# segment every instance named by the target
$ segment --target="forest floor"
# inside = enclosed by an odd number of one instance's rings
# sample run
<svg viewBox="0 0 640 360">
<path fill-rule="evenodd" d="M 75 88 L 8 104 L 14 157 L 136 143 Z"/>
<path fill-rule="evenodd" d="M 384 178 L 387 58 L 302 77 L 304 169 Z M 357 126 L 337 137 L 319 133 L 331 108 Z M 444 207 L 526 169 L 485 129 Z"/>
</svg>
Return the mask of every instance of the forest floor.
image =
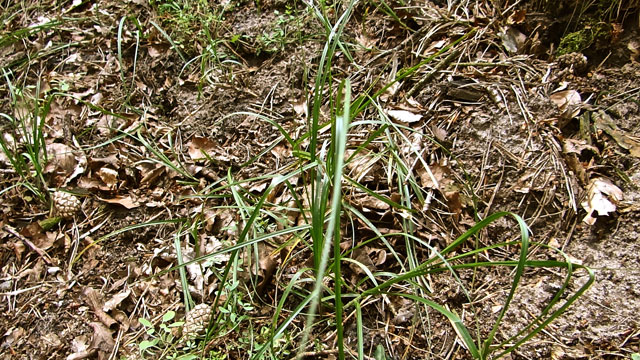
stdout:
<svg viewBox="0 0 640 360">
<path fill-rule="evenodd" d="M 0 202 L 0 359 L 242 359 L 335 358 L 392 359 L 472 359 L 474 345 L 488 358 L 537 359 L 628 359 L 640 351 L 640 47 L 639 3 L 632 1 L 580 7 L 572 1 L 377 1 L 310 3 L 295 0 L 53 1 L 0 1 Z M 319 239 L 337 239 L 323 279 L 324 294 L 307 341 L 304 334 L 313 286 L 323 255 Z M 215 315 L 202 314 L 208 334 L 186 339 L 185 312 L 201 303 Z M 69 214 L 53 195 L 60 196 L 81 201 Z M 349 117 L 345 151 L 340 150 L 341 123 Z M 340 201 L 328 200 L 337 188 Z M 335 234 L 327 230 L 336 219 Z M 341 267 L 331 264 L 339 254 Z"/>
</svg>

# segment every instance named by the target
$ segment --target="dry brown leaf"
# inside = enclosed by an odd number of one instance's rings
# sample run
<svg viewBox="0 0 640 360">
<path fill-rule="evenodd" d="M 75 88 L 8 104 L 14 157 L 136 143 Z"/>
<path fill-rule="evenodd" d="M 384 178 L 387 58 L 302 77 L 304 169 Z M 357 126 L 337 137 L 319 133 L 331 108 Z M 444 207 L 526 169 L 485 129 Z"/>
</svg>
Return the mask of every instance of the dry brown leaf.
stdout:
<svg viewBox="0 0 640 360">
<path fill-rule="evenodd" d="M 117 196 L 117 197 L 110 199 L 106 199 L 100 198 L 98 197 L 99 200 L 109 203 L 113 204 L 117 204 L 123 206 L 128 209 L 138 208 L 141 204 L 135 201 L 129 196 Z"/>
<path fill-rule="evenodd" d="M 194 136 L 188 144 L 188 151 L 189 155 L 193 161 L 203 161 L 207 159 L 207 156 L 211 157 L 212 157 L 214 152 L 217 145 L 212 141 L 207 138 L 203 137 Z"/>
<path fill-rule="evenodd" d="M 587 197 L 581 204 L 587 213 L 583 220 L 587 224 L 592 225 L 597 221 L 593 214 L 595 211 L 600 216 L 606 216 L 610 213 L 616 211 L 616 204 L 623 200 L 624 196 L 621 190 L 609 180 L 605 178 L 597 178 L 592 180 L 587 190 Z"/>
<path fill-rule="evenodd" d="M 559 109 L 562 113 L 563 118 L 570 119 L 575 117 L 579 114 L 582 101 L 580 94 L 574 90 L 565 90 L 552 93 L 549 98 Z"/>
<path fill-rule="evenodd" d="M 405 123 L 414 123 L 419 121 L 422 119 L 422 115 L 414 113 L 410 111 L 406 110 L 387 110 L 387 115 L 394 120 Z"/>
<path fill-rule="evenodd" d="M 90 287 L 88 287 L 82 292 L 86 298 L 87 302 L 91 307 L 94 313 L 103 324 L 110 328 L 117 323 L 115 320 L 103 311 L 103 302 L 102 295 L 94 289 Z"/>
<path fill-rule="evenodd" d="M 593 117 L 596 129 L 606 132 L 610 136 L 622 147 L 630 152 L 632 156 L 640 158 L 640 138 L 628 134 L 619 128 L 611 117 L 603 111 L 599 111 L 593 114 Z"/>
<path fill-rule="evenodd" d="M 131 294 L 131 290 L 127 288 L 127 289 L 124 290 L 116 294 L 103 305 L 103 311 L 108 312 L 115 308 Z"/>
</svg>

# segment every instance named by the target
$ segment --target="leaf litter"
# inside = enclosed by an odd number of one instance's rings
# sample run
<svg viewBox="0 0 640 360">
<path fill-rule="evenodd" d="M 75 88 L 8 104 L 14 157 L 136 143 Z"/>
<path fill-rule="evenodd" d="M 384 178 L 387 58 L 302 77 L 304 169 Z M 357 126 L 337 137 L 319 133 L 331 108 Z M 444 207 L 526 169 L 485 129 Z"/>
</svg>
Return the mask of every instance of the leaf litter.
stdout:
<svg viewBox="0 0 640 360">
<path fill-rule="evenodd" d="M 146 2 L 87 4 L 78 1 L 59 8 L 50 3 L 32 7 L 31 20 L 8 7 L 11 17 L 1 29 L 2 69 L 12 81 L 0 87 L 8 95 L 12 84 L 26 84 L 23 98 L 13 106 L 6 96 L 0 103 L 0 112 L 24 119 L 28 129 L 34 126 L 27 97 L 51 104 L 44 121 L 46 163 L 42 172 L 50 189 L 68 187 L 86 196 L 82 214 L 47 231 L 38 225 L 50 211 L 24 188 L 9 188 L 20 179 L 4 151 L 1 155 L 3 181 L 0 255 L 3 304 L 1 353 L 73 359 L 137 355 L 136 341 L 148 336 L 137 318 L 159 319 L 170 310 L 185 318 L 184 290 L 198 302 L 212 304 L 219 285 L 217 277 L 231 257 L 225 253 L 204 261 L 197 258 L 235 245 L 246 218 L 231 196 L 253 202 L 271 183 L 259 177 L 285 172 L 308 142 L 302 141 L 297 148 L 282 140 L 279 128 L 257 116 L 236 114 L 249 111 L 271 119 L 295 139 L 304 134 L 311 85 L 302 80 L 317 64 L 309 59 L 321 49 L 318 41 L 300 43 L 277 37 L 273 27 L 281 18 L 280 30 L 300 30 L 300 36 L 317 36 L 310 28 L 296 29 L 282 18 L 277 2 L 262 3 L 263 18 L 254 3 L 241 3 L 215 31 L 225 42 L 216 59 L 202 59 L 201 65 L 214 64 L 205 75 L 181 62 L 181 54 L 195 51 L 184 41 L 172 45 L 151 21 L 170 27 L 171 14 L 158 15 Z M 403 18 L 394 19 L 379 8 L 349 27 L 349 36 L 362 47 L 337 57 L 334 67 L 352 75 L 354 93 L 382 86 L 371 79 L 392 79 L 469 30 L 458 21 L 434 22 L 445 11 L 483 30 L 438 68 L 422 65 L 415 74 L 385 89 L 380 111 L 393 122 L 386 141 L 363 142 L 378 126 L 364 124 L 380 112 L 370 112 L 353 131 L 345 173 L 363 187 L 350 187 L 343 200 L 365 216 L 342 230 L 350 260 L 343 276 L 350 287 L 366 286 L 370 274 L 408 267 L 410 246 L 399 236 L 364 245 L 360 242 L 378 233 L 401 233 L 408 219 L 422 239 L 440 250 L 471 226 L 475 217 L 501 210 L 514 210 L 526 219 L 537 241 L 552 243 L 583 263 L 598 269 L 601 280 L 559 320 L 512 355 L 516 358 L 585 358 L 640 351 L 634 318 L 638 310 L 634 285 L 640 281 L 637 264 L 638 182 L 638 103 L 634 102 L 639 74 L 631 27 L 622 25 L 619 43 L 632 53 L 611 56 L 625 65 L 612 66 L 590 52 L 585 71 L 564 61 L 553 62 L 552 25 L 522 8 L 506 8 L 501 17 L 492 6 L 479 2 L 471 14 L 460 7 L 448 8 L 435 1 L 426 6 L 402 9 Z M 447 320 L 407 299 L 391 296 L 363 308 L 368 349 L 384 343 L 393 358 L 468 357 Z M 294 235 L 284 235 L 240 257 L 247 275 L 237 285 L 262 299 L 243 313 L 265 327 L 278 297 L 295 271 L 309 266 L 310 253 Z M 305 223 L 311 190 L 301 176 L 269 193 L 267 210 L 282 220 L 260 224 L 266 233 Z M 554 291 L 550 274 L 532 274 L 514 300 L 523 310 L 508 313 L 504 334 L 516 333 L 530 314 L 535 314 Z M 205 225 L 183 237 L 182 261 L 195 261 L 186 267 L 190 287 L 183 290 L 176 267 L 175 224 L 141 227 L 108 237 L 113 231 L 152 221 L 182 217 L 198 219 Z M 499 312 L 508 274 L 486 269 L 473 275 L 484 282 L 472 295 L 480 301 L 474 311 L 490 318 Z M 471 306 L 457 282 L 445 275 L 427 279 L 433 298 L 466 315 Z M 488 228 L 477 240 L 490 245 L 514 236 L 511 224 L 504 222 Z M 238 333 L 214 345 L 233 358 L 246 358 Z M 32 135 L 13 131 L 3 122 L 5 143 L 19 152 Z M 404 205 L 421 212 L 399 211 L 389 204 L 400 202 L 401 184 L 422 189 Z M 413 336 L 419 316 L 430 316 L 431 337 Z M 119 39 L 117 18 L 135 17 L 143 29 L 140 45 L 132 22 L 126 21 Z M 64 27 L 54 29 L 51 11 L 70 17 Z M 31 29 L 29 36 L 15 42 L 9 34 L 23 28 Z M 477 332 L 486 333 L 488 324 L 464 318 Z M 416 246 L 417 259 L 429 259 L 432 249 Z M 331 353 L 331 333 L 316 334 L 326 348 Z M 407 32 L 407 19 L 422 29 Z M 472 274 L 461 272 L 462 281 L 471 283 Z M 279 53 L 273 43 L 280 41 L 285 53 Z M 66 50 L 53 51 L 59 44 L 70 44 Z M 41 81 L 40 93 L 28 91 Z M 236 295 L 228 290 L 219 301 Z M 320 109 L 328 119 L 329 106 Z M 599 327 L 587 326 L 598 319 Z"/>
</svg>

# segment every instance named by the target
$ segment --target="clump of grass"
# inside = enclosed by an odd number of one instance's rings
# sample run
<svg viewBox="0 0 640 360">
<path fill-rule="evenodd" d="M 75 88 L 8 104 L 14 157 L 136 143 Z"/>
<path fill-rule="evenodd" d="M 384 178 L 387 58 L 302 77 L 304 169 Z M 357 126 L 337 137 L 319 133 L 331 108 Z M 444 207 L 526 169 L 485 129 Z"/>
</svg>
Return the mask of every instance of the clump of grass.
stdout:
<svg viewBox="0 0 640 360">
<path fill-rule="evenodd" d="M 440 251 L 417 235 L 414 223 L 420 212 L 415 203 L 424 203 L 424 194 L 398 145 L 409 143 L 405 132 L 411 129 L 397 125 L 387 117 L 377 98 L 394 83 L 406 78 L 468 38 L 473 30 L 415 66 L 400 71 L 393 81 L 374 93 L 352 97 L 350 79 L 337 79 L 331 62 L 338 50 L 348 53 L 349 45 L 342 41 L 342 35 L 356 2 L 349 2 L 339 12 L 325 6 L 308 4 L 324 31 L 325 45 L 318 64 L 306 133 L 295 139 L 274 120 L 259 114 L 252 115 L 275 126 L 297 158 L 294 164 L 264 176 L 270 183 L 259 196 L 242 189 L 242 184 L 256 179 L 236 180 L 229 169 L 226 180 L 202 199 L 226 190 L 241 223 L 235 244 L 177 266 L 179 268 L 223 254 L 229 254 L 228 263 L 216 274 L 219 282 L 214 301 L 214 315 L 209 327 L 207 340 L 224 335 L 238 326 L 239 322 L 229 322 L 231 314 L 243 314 L 242 304 L 251 292 L 239 295 L 239 279 L 247 264 L 246 259 L 253 259 L 252 266 L 258 265 L 259 245 L 271 241 L 278 243 L 284 239 L 292 249 L 299 245 L 312 257 L 311 267 L 296 270 L 277 297 L 269 328 L 248 334 L 252 342 L 247 354 L 252 359 L 277 358 L 294 350 L 299 356 L 306 351 L 311 332 L 329 323 L 335 331 L 338 359 L 345 359 L 349 350 L 345 348 L 344 323 L 347 318 L 355 318 L 358 359 L 365 358 L 363 309 L 371 298 L 403 297 L 424 309 L 436 311 L 451 323 L 458 339 L 474 359 L 483 359 L 507 355 L 540 332 L 579 298 L 594 281 L 593 273 L 587 268 L 573 263 L 562 253 L 555 250 L 561 260 L 534 260 L 529 251 L 531 246 L 547 247 L 530 241 L 530 232 L 522 217 L 510 212 L 500 212 L 481 219 L 476 215 L 477 223 Z M 436 302 L 424 279 L 448 272 L 463 290 L 467 300 L 472 304 L 470 285 L 457 276 L 460 271 L 494 268 L 512 268 L 509 290 L 492 326 L 485 334 L 472 327 L 487 320 L 477 317 L 470 323 L 445 304 Z M 499 334 L 525 273 L 532 269 L 562 270 L 564 275 L 560 289 L 535 317 L 514 336 L 501 338 Z M 385 152 L 380 156 L 389 170 L 387 182 L 399 195 L 399 200 L 378 194 L 359 182 L 344 175 L 345 165 L 354 160 L 372 142 L 385 143 Z M 388 204 L 394 213 L 401 214 L 401 229 L 386 234 L 344 199 L 347 186 L 355 188 Z M 356 249 L 370 243 L 382 243 L 398 262 L 397 271 L 374 272 L 348 256 Z M 497 219 L 513 217 L 519 233 L 517 239 L 484 246 L 473 240 Z M 270 202 L 275 192 L 283 188 L 291 191 L 297 211 L 304 220 L 301 224 L 290 224 L 278 214 L 291 210 Z M 346 235 L 347 219 L 358 219 L 377 235 L 368 239 L 354 239 L 354 246 L 346 251 L 341 247 L 342 237 Z M 345 159 L 351 131 L 363 126 L 378 126 L 361 145 L 353 146 L 354 152 Z M 348 261 L 360 267 L 366 275 L 355 287 L 342 277 L 343 264 Z M 509 253 L 514 248 L 519 250 L 514 259 L 484 260 L 479 254 L 499 252 Z M 568 290 L 577 271 L 586 272 L 589 280 L 572 293 Z M 137 138 L 168 166 L 178 171 L 180 167 L 157 151 L 142 137 Z M 404 240 L 406 254 L 400 254 L 391 244 L 392 239 Z M 426 259 L 418 257 L 414 249 L 427 249 L 431 255 Z M 269 225 L 273 218 L 284 225 L 280 230 Z M 189 295 L 185 292 L 185 306 L 190 307 Z M 326 116 L 320 110 L 326 105 L 330 109 Z M 303 184 L 298 186 L 292 179 L 296 179 Z M 184 289 L 186 280 L 181 273 Z"/>
<path fill-rule="evenodd" d="M 48 106 L 43 106 L 43 100 L 31 95 L 32 91 L 36 94 L 40 94 L 40 83 L 32 88 L 21 88 L 14 86 L 7 71 L 4 75 L 11 100 L 11 106 L 14 110 L 14 115 L 0 113 L 0 117 L 5 119 L 3 133 L 0 139 L 0 147 L 15 172 L 21 180 L 19 184 L 27 189 L 43 202 L 47 201 L 47 187 L 44 175 L 44 168 L 47 161 L 47 156 L 44 132 L 45 117 L 48 112 Z"/>
</svg>

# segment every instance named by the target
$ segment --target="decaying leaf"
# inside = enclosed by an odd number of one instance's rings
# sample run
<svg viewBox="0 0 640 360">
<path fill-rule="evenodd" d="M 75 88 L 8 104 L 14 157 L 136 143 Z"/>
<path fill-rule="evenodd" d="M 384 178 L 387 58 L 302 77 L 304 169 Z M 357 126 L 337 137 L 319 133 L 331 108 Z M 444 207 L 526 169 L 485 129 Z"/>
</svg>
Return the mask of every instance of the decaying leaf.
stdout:
<svg viewBox="0 0 640 360">
<path fill-rule="evenodd" d="M 585 223 L 592 225 L 597 221 L 593 214 L 595 211 L 600 216 L 605 216 L 612 212 L 616 211 L 616 204 L 624 199 L 623 194 L 621 190 L 609 180 L 605 178 L 597 178 L 592 180 L 587 190 L 587 197 L 581 204 L 587 213 L 583 220 Z"/>
<path fill-rule="evenodd" d="M 502 29 L 502 31 L 498 34 L 502 40 L 503 45 L 507 51 L 513 53 L 517 53 L 521 49 L 522 49 L 528 37 L 522 33 L 518 30 L 514 28 L 509 26 Z"/>
<path fill-rule="evenodd" d="M 207 138 L 203 137 L 194 136 L 188 144 L 189 149 L 188 151 L 189 155 L 193 161 L 205 161 L 209 157 L 213 156 L 215 150 L 216 144 L 212 141 Z"/>
<path fill-rule="evenodd" d="M 92 288 L 88 286 L 83 292 L 87 302 L 91 307 L 94 313 L 103 324 L 108 328 L 116 324 L 117 322 L 103 310 L 103 300 L 102 296 L 99 292 Z"/>
<path fill-rule="evenodd" d="M 566 119 L 570 119 L 575 117 L 579 114 L 582 101 L 580 94 L 574 90 L 565 90 L 552 93 L 549 98 L 559 109 L 562 113 L 562 117 Z"/>
<path fill-rule="evenodd" d="M 116 294 L 109 300 L 103 305 L 103 311 L 108 312 L 117 307 L 124 300 L 131 294 L 131 290 L 127 288 L 127 289 L 124 290 Z"/>
<path fill-rule="evenodd" d="M 628 134 L 619 128 L 611 117 L 603 111 L 599 111 L 593 114 L 593 117 L 596 129 L 603 131 L 613 138 L 620 146 L 629 151 L 632 156 L 640 158 L 640 138 Z"/>
</svg>

